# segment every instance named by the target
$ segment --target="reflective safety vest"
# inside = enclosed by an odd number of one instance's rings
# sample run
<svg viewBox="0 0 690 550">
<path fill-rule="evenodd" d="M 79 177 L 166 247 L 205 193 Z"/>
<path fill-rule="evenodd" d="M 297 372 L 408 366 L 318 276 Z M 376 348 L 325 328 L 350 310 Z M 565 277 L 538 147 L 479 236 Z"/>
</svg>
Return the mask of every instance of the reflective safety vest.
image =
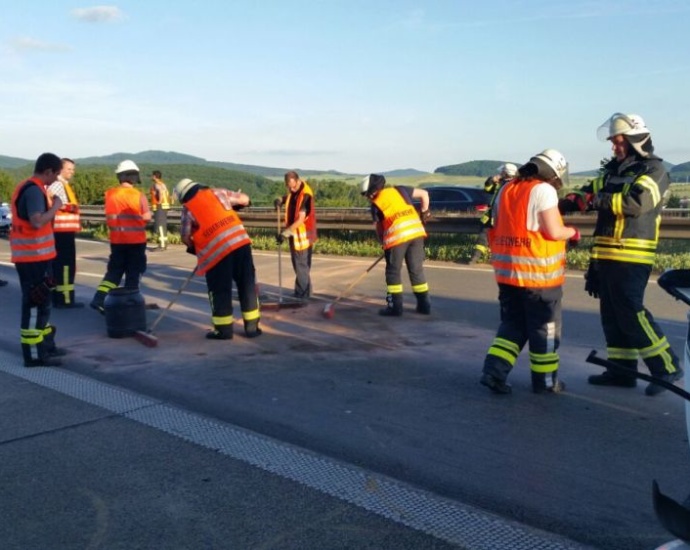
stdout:
<svg viewBox="0 0 690 550">
<path fill-rule="evenodd" d="M 423 238 L 428 235 L 414 206 L 406 201 L 403 195 L 396 188 L 383 188 L 372 201 L 381 211 L 383 215 L 382 228 L 382 239 L 383 249 L 386 250 L 403 243 L 418 238 Z"/>
<path fill-rule="evenodd" d="M 143 218 L 143 214 L 141 206 L 141 192 L 136 188 L 119 186 L 115 188 L 108 189 L 105 194 L 105 206 L 106 220 L 109 231 L 110 243 L 115 244 L 137 244 L 146 243 L 147 238 L 145 228 L 146 222 Z"/>
<path fill-rule="evenodd" d="M 618 261 L 631 263 L 653 265 L 659 237 L 661 198 L 659 186 L 648 174 L 640 174 L 640 162 L 637 169 L 623 175 L 604 174 L 592 181 L 592 190 L 595 194 L 601 191 L 612 194 L 611 211 L 599 211 L 594 234 L 594 243 L 591 255 L 593 259 Z M 631 192 L 633 186 L 640 186 L 648 191 L 655 205 L 654 209 L 636 217 L 624 215 L 622 210 L 623 198 Z"/>
<path fill-rule="evenodd" d="M 301 208 L 306 196 L 311 196 L 311 210 L 307 215 L 303 224 L 294 230 L 293 243 L 294 249 L 298 251 L 307 249 L 317 241 L 316 218 L 314 196 L 312 189 L 305 182 L 299 194 L 296 195 L 295 216 L 298 216 Z M 291 205 L 289 204 L 293 199 L 293 194 L 288 192 L 285 207 L 285 226 L 291 225 L 294 221 L 288 219 Z"/>
<path fill-rule="evenodd" d="M 55 244 L 52 223 L 47 223 L 37 229 L 32 226 L 29 220 L 19 218 L 17 204 L 20 193 L 27 185 L 36 185 L 44 195 L 46 210 L 48 206 L 48 199 L 45 187 L 41 182 L 30 179 L 23 182 L 16 187 L 11 200 L 12 220 L 10 235 L 11 261 L 15 263 L 23 263 L 53 260 L 56 256 Z"/>
<path fill-rule="evenodd" d="M 53 228 L 55 232 L 77 232 L 81 231 L 80 215 L 78 202 L 75 194 L 71 186 L 67 181 L 58 180 L 63 186 L 67 199 L 67 203 L 62 206 L 56 213 L 53 224 Z"/>
<path fill-rule="evenodd" d="M 497 282 L 518 287 L 541 288 L 563 286 L 565 279 L 566 247 L 565 241 L 550 241 L 539 231 L 527 230 L 528 206 L 532 189 L 542 181 L 534 180 L 514 180 L 504 185 L 499 192 L 498 207 L 494 227 L 488 230 L 488 236 L 491 253 L 491 259 Z"/>
<path fill-rule="evenodd" d="M 212 189 L 201 189 L 188 201 L 183 205 L 192 213 L 199 227 L 193 230 L 191 237 L 197 257 L 198 263 L 196 273 L 202 275 L 206 273 L 225 257 L 236 249 L 252 243 L 237 213 L 233 209 L 227 210 L 216 196 Z"/>
<path fill-rule="evenodd" d="M 164 182 L 160 180 L 154 180 L 154 184 L 152 185 L 150 190 L 151 202 L 151 207 L 153 211 L 157 211 L 159 207 L 164 210 L 168 210 L 170 207 L 170 198 L 168 189 Z"/>
</svg>

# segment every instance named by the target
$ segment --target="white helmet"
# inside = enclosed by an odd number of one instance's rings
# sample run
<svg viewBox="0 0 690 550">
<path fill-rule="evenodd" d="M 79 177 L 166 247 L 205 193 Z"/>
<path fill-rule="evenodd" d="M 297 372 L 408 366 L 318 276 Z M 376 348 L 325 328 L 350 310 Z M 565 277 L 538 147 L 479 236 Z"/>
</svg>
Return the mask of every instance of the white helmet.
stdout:
<svg viewBox="0 0 690 550">
<path fill-rule="evenodd" d="M 117 169 L 116 167 L 115 173 L 118 174 L 125 172 L 130 172 L 134 171 L 139 172 L 138 166 L 131 160 L 124 160 L 118 164 Z"/>
<path fill-rule="evenodd" d="M 543 164 L 549 167 L 553 171 L 562 185 L 568 181 L 568 164 L 563 154 L 554 149 L 547 149 L 531 158 L 530 161 L 538 165 Z"/>
<path fill-rule="evenodd" d="M 362 179 L 361 190 L 361 194 L 370 197 L 374 196 L 378 192 L 385 187 L 386 181 L 383 175 L 374 174 L 370 174 Z"/>
<path fill-rule="evenodd" d="M 498 175 L 504 175 L 508 177 L 513 178 L 517 175 L 517 168 L 515 164 L 509 163 L 505 163 L 498 168 Z"/>
<path fill-rule="evenodd" d="M 183 202 L 185 196 L 191 189 L 199 184 L 191 179 L 189 178 L 184 178 L 177 183 L 174 189 L 174 195 L 178 201 Z"/>
<path fill-rule="evenodd" d="M 604 122 L 597 130 L 597 136 L 600 141 L 605 141 L 617 135 L 621 135 L 632 136 L 649 134 L 650 132 L 641 116 L 634 114 L 615 113 Z"/>
</svg>

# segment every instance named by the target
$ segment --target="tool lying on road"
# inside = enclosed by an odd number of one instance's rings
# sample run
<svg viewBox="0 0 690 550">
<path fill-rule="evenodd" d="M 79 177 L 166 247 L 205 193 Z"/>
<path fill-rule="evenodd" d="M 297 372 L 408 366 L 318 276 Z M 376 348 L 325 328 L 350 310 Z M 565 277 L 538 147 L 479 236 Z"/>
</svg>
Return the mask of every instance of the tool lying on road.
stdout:
<svg viewBox="0 0 690 550">
<path fill-rule="evenodd" d="M 147 331 L 135 331 L 134 338 L 147 347 L 157 347 L 158 342 L 158 338 L 152 333 L 160 322 L 170 309 L 190 282 L 193 277 L 196 273 L 197 265 L 191 272 L 183 282 L 175 295 L 168 304 L 158 316 Z"/>
<path fill-rule="evenodd" d="M 322 313 L 324 317 L 331 319 L 335 314 L 334 308 L 335 304 L 348 294 L 379 262 L 386 256 L 382 254 L 361 274 L 343 291 L 338 295 L 334 301 L 325 305 Z"/>
</svg>

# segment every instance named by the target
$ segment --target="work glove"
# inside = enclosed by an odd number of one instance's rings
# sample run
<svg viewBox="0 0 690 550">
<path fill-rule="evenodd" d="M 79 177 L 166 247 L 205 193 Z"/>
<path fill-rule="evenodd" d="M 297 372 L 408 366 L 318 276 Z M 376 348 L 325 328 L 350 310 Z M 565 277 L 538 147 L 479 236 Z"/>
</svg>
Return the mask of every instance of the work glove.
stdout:
<svg viewBox="0 0 690 550">
<path fill-rule="evenodd" d="M 430 210 L 429 209 L 421 211 L 420 216 L 422 223 L 425 224 L 430 220 L 432 216 Z"/>
<path fill-rule="evenodd" d="M 286 229 L 276 235 L 276 241 L 278 244 L 282 244 L 285 240 L 291 238 L 289 237 L 293 236 L 293 232 L 288 229 Z"/>
<path fill-rule="evenodd" d="M 281 208 L 282 204 L 283 203 L 282 198 L 279 197 L 274 200 L 274 208 L 277 210 Z"/>
<path fill-rule="evenodd" d="M 55 281 L 50 277 L 46 277 L 44 280 L 32 287 L 29 292 L 29 303 L 30 307 L 40 306 L 46 303 L 50 300 L 51 293 L 56 286 Z"/>
<path fill-rule="evenodd" d="M 599 299 L 600 285 L 599 266 L 597 260 L 591 260 L 589 264 L 588 269 L 584 276 L 585 280 L 585 290 L 592 298 Z"/>
<path fill-rule="evenodd" d="M 610 210 L 612 203 L 612 194 L 600 192 L 594 195 L 592 202 L 592 208 L 595 210 Z"/>
<path fill-rule="evenodd" d="M 565 196 L 565 200 L 572 204 L 570 212 L 584 212 L 587 207 L 585 200 L 581 194 L 575 193 L 570 193 Z"/>
<path fill-rule="evenodd" d="M 577 247 L 581 239 L 581 235 L 579 229 L 575 227 L 569 226 L 565 226 L 574 229 L 575 233 L 569 240 L 568 238 L 567 244 L 569 248 L 573 248 Z"/>
<path fill-rule="evenodd" d="M 186 252 L 192 255 L 196 255 L 195 247 L 194 244 L 187 245 Z"/>
<path fill-rule="evenodd" d="M 252 206 L 252 204 L 251 199 L 247 205 L 239 204 L 234 204 L 232 208 L 233 208 L 234 211 L 240 211 L 247 207 L 247 208 Z"/>
</svg>

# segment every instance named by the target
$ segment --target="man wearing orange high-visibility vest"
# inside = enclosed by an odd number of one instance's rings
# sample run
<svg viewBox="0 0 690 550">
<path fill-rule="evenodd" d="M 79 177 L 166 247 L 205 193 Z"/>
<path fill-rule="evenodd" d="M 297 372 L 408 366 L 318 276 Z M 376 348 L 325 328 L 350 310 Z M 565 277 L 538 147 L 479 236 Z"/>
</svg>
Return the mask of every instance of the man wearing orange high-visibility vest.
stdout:
<svg viewBox="0 0 690 550">
<path fill-rule="evenodd" d="M 117 167 L 115 172 L 119 182 L 118 186 L 107 190 L 105 194 L 105 206 L 106 222 L 109 230 L 110 254 L 107 266 L 107 271 L 92 300 L 90 306 L 101 313 L 105 314 L 105 298 L 110 291 L 118 287 L 123 277 L 125 278 L 124 288 L 138 289 L 141 277 L 146 270 L 147 265 L 146 250 L 146 224 L 153 217 L 146 196 L 134 186 L 141 184 L 139 167 L 132 160 L 123 160 Z"/>
<path fill-rule="evenodd" d="M 20 340 L 25 367 L 58 366 L 62 363 L 55 358 L 66 353 L 55 346 L 55 327 L 50 325 L 51 295 L 54 285 L 52 277 L 52 264 L 56 254 L 52 222 L 56 213 L 63 204 L 58 196 L 50 203 L 46 188 L 55 181 L 62 168 L 61 158 L 51 153 L 44 153 L 37 159 L 32 177 L 18 184 L 14 191 L 11 202 L 12 220 L 10 236 L 11 260 L 14 264 L 19 278 L 22 296 L 21 307 Z"/>
<path fill-rule="evenodd" d="M 250 239 L 236 210 L 250 205 L 250 199 L 246 194 L 219 188 L 213 189 L 185 177 L 179 181 L 173 193 L 183 206 L 181 217 L 181 239 L 187 246 L 187 251 L 197 256 L 196 274 L 205 276 L 211 310 L 213 329 L 206 333 L 206 338 L 213 340 L 229 340 L 233 338 L 234 326 L 232 299 L 232 284 L 236 283 L 245 335 L 248 339 L 261 336 L 259 304 L 256 293 L 256 279 Z"/>
<path fill-rule="evenodd" d="M 48 187 L 48 194 L 51 199 L 57 195 L 62 201 L 62 207 L 57 211 L 53 225 L 57 255 L 53 264 L 53 274 L 57 286 L 52 295 L 53 307 L 60 309 L 77 308 L 82 308 L 85 304 L 75 301 L 75 291 L 74 286 L 76 270 L 76 234 L 81 231 L 80 211 L 78 201 L 70 182 L 75 172 L 75 162 L 68 158 L 62 158 L 62 171 L 56 181 Z"/>
<path fill-rule="evenodd" d="M 562 287 L 565 281 L 566 241 L 575 247 L 581 236 L 576 228 L 564 226 L 558 207 L 557 189 L 561 188 L 567 173 L 567 164 L 562 154 L 553 149 L 548 149 L 531 158 L 526 164 L 520 167 L 516 178 L 506 183 L 499 191 L 494 204 L 494 225 L 488 232 L 492 263 L 499 289 L 500 314 L 501 320 L 497 333 L 486 355 L 480 383 L 497 394 L 509 394 L 513 390 L 506 380 L 525 344 L 529 346 L 532 389 L 535 393 L 558 393 L 566 388 L 558 377 L 559 357 L 557 351 L 560 344 Z"/>
<path fill-rule="evenodd" d="M 308 184 L 300 179 L 296 171 L 289 171 L 283 176 L 288 194 L 273 201 L 277 210 L 281 205 L 285 204 L 284 229 L 275 237 L 279 245 L 288 239 L 290 248 L 292 265 L 296 276 L 294 288 L 294 297 L 305 300 L 311 296 L 312 288 L 310 275 L 313 247 L 317 240 L 317 232 L 314 193 Z"/>
<path fill-rule="evenodd" d="M 381 316 L 401 316 L 403 312 L 403 287 L 401 273 L 403 261 L 406 265 L 412 289 L 417 301 L 416 313 L 430 315 L 431 308 L 428 285 L 423 266 L 425 258 L 424 239 L 427 235 L 424 224 L 430 217 L 428 192 L 423 189 L 400 186 L 385 188 L 385 176 L 373 174 L 365 177 L 362 183 L 361 194 L 367 197 L 372 204 L 372 213 L 378 237 L 383 246 L 386 263 L 385 275 L 387 288 L 386 307 L 378 311 Z M 413 203 L 414 198 L 420 200 L 420 215 Z"/>
</svg>

